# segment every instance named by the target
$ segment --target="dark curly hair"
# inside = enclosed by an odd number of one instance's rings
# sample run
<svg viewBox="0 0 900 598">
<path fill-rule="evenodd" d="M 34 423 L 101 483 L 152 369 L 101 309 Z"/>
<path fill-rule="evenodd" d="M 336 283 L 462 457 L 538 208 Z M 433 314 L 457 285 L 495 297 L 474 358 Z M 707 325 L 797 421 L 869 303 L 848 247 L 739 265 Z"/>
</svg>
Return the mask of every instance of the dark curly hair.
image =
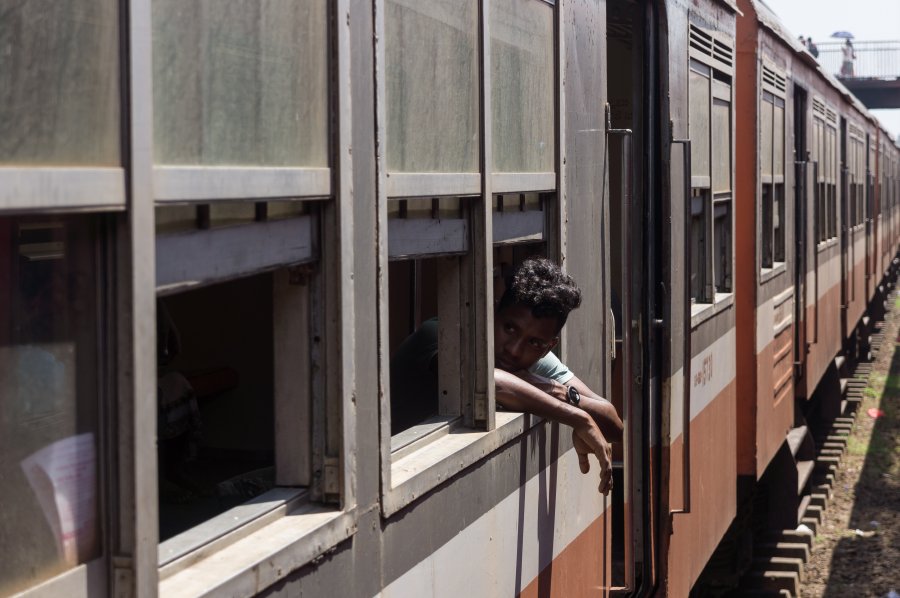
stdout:
<svg viewBox="0 0 900 598">
<path fill-rule="evenodd" d="M 563 327 L 571 311 L 579 307 L 581 303 L 581 292 L 573 278 L 562 272 L 559 266 L 545 258 L 531 258 L 522 263 L 513 276 L 507 279 L 507 287 L 498 305 L 498 311 L 517 304 L 529 307 L 534 318 L 555 317 L 559 324 L 559 330 Z"/>
</svg>

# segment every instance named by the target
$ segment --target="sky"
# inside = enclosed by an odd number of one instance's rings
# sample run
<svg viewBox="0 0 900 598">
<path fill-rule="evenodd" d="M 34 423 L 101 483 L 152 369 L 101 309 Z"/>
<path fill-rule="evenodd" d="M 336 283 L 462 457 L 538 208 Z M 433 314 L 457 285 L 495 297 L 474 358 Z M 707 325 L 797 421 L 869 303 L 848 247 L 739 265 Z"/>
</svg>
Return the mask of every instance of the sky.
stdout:
<svg viewBox="0 0 900 598">
<path fill-rule="evenodd" d="M 900 40 L 900 0 L 763 0 L 777 15 L 795 36 L 812 37 L 815 42 L 832 41 L 829 36 L 836 31 L 850 31 L 855 37 L 855 41 L 875 41 Z M 872 110 L 872 112 L 895 137 L 900 133 L 900 109 L 892 110 Z"/>
</svg>

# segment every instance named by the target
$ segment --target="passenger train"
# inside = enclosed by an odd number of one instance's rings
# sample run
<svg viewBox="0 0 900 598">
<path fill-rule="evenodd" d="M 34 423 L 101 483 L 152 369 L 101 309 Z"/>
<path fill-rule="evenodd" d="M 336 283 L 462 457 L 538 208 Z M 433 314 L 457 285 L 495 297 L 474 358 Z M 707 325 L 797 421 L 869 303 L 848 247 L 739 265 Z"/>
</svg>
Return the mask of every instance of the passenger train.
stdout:
<svg viewBox="0 0 900 598">
<path fill-rule="evenodd" d="M 0 595 L 42 596 L 681 596 L 738 587 L 754 538 L 800 524 L 814 484 L 814 433 L 842 413 L 842 378 L 869 350 L 869 338 L 895 276 L 900 228 L 900 147 L 874 117 L 798 43 L 761 0 L 76 0 L 4 3 L 0 39 Z M 607 497 L 597 492 L 597 468 L 583 475 L 566 427 L 495 406 L 493 322 L 498 281 L 533 254 L 553 259 L 580 284 L 585 298 L 562 332 L 558 355 L 585 383 L 613 401 L 625 424 L 623 441 L 614 445 L 614 487 Z M 406 335 L 437 316 L 437 381 L 414 414 L 392 403 L 390 358 Z"/>
</svg>

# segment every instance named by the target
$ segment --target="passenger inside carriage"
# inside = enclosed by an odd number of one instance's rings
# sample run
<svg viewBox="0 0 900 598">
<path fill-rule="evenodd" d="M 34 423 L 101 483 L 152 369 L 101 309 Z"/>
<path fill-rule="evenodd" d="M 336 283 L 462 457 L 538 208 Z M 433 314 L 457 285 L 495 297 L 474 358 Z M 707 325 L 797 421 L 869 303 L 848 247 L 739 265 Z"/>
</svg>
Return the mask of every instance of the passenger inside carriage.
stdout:
<svg viewBox="0 0 900 598">
<path fill-rule="evenodd" d="M 548 259 L 534 258 L 525 261 L 509 279 L 495 310 L 494 334 L 496 399 L 499 407 L 514 411 L 523 411 L 571 426 L 573 430 L 573 440 L 582 472 L 587 473 L 590 468 L 588 454 L 595 454 L 600 464 L 600 492 L 607 493 L 611 486 L 611 457 L 610 442 L 621 439 L 622 423 L 612 404 L 595 393 L 550 351 L 559 343 L 559 334 L 571 311 L 581 304 L 581 292 L 574 280 Z M 391 408 L 392 428 L 395 433 L 421 421 L 437 410 L 431 403 L 437 400 L 438 327 L 436 317 L 426 321 L 399 345 L 391 360 Z"/>
</svg>

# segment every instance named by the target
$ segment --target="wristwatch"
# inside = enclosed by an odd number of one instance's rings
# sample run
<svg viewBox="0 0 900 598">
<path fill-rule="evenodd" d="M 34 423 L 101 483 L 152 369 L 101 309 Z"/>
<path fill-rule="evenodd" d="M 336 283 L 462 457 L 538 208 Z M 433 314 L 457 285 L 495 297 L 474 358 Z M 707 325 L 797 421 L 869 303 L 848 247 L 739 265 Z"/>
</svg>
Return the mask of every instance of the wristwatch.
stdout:
<svg viewBox="0 0 900 598">
<path fill-rule="evenodd" d="M 577 388 L 573 386 L 568 386 L 566 396 L 566 402 L 576 407 L 578 407 L 580 403 L 581 397 L 579 392 Z"/>
</svg>

